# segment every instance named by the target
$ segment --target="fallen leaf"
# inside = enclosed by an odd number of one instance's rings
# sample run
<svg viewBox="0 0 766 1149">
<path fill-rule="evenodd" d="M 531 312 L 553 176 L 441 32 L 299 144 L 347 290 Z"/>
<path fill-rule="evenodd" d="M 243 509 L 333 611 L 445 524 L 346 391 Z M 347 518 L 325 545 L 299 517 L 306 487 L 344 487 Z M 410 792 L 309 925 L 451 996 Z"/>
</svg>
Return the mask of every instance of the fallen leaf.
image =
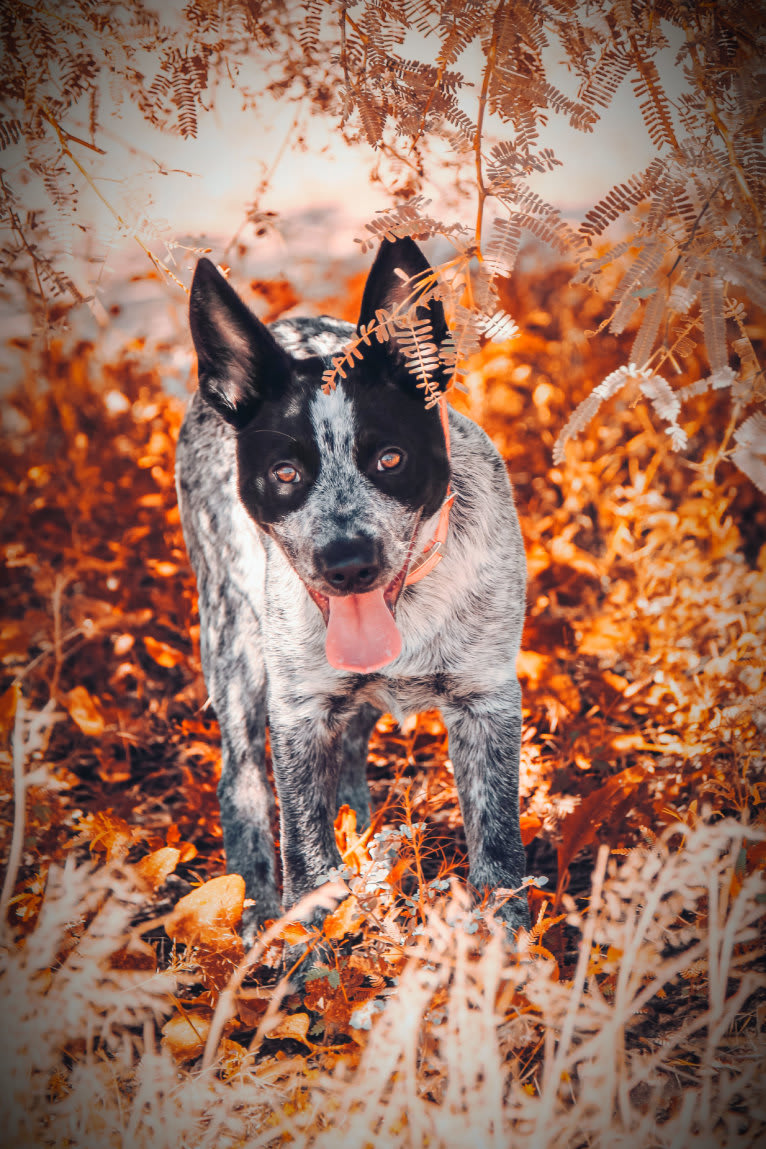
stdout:
<svg viewBox="0 0 766 1149">
<path fill-rule="evenodd" d="M 516 664 L 517 673 L 519 677 L 530 682 L 534 686 L 538 685 L 544 673 L 550 665 L 552 659 L 538 652 L 527 650 L 520 650 L 517 655 Z"/>
<path fill-rule="evenodd" d="M 347 847 L 352 844 L 358 837 L 356 830 L 356 812 L 345 803 L 339 809 L 334 821 L 334 827 L 336 843 L 341 856 Z"/>
<path fill-rule="evenodd" d="M 175 869 L 181 857 L 180 850 L 166 845 L 141 859 L 136 866 L 136 871 L 152 890 L 157 890 Z"/>
<path fill-rule="evenodd" d="M 323 926 L 323 932 L 325 937 L 331 940 L 338 940 L 350 933 L 355 932 L 364 920 L 364 916 L 359 910 L 357 899 L 352 895 L 341 902 L 337 908 L 326 916 Z"/>
<path fill-rule="evenodd" d="M 300 1012 L 295 1014 L 288 1015 L 281 1018 L 276 1026 L 268 1031 L 267 1036 L 271 1039 L 291 1039 L 307 1042 L 307 1035 L 310 1023 L 309 1013 Z"/>
<path fill-rule="evenodd" d="M 371 835 L 371 827 L 361 834 L 356 832 L 356 812 L 347 805 L 342 805 L 339 810 L 334 823 L 334 828 L 336 843 L 343 862 L 358 872 L 371 861 L 368 846 Z"/>
<path fill-rule="evenodd" d="M 521 815 L 520 822 L 522 844 L 525 846 L 529 845 L 536 836 L 542 826 L 542 820 L 533 814 L 526 813 Z"/>
<path fill-rule="evenodd" d="M 16 710 L 21 694 L 21 684 L 16 680 L 0 697 L 0 732 L 5 732 L 11 730 L 14 724 Z"/>
<path fill-rule="evenodd" d="M 196 1059 L 204 1050 L 211 1023 L 211 1015 L 209 1011 L 186 1010 L 182 1013 L 176 1014 L 162 1028 L 162 1045 L 177 1061 L 184 1062 Z"/>
<path fill-rule="evenodd" d="M 283 926 L 278 936 L 290 945 L 296 945 L 301 943 L 311 936 L 311 932 L 305 926 L 298 922 L 290 922 Z"/>
<path fill-rule="evenodd" d="M 143 641 L 147 651 L 154 661 L 164 668 L 172 668 L 184 661 L 185 655 L 177 649 L 163 642 L 157 640 L 150 636 L 144 636 Z"/>
<path fill-rule="evenodd" d="M 245 884 L 240 875 L 230 874 L 213 878 L 182 898 L 165 918 L 165 931 L 173 940 L 189 945 L 201 942 L 211 946 L 228 941 L 241 918 L 245 893 Z"/>
<path fill-rule="evenodd" d="M 612 812 L 613 808 L 634 790 L 644 778 L 643 771 L 635 767 L 628 768 L 609 778 L 601 787 L 584 798 L 571 814 L 566 817 L 561 825 L 562 841 L 558 848 L 559 891 L 561 891 L 569 866 L 579 852 L 593 841 L 602 825 Z"/>
<path fill-rule="evenodd" d="M 269 1001 L 273 996 L 273 988 L 269 986 L 258 986 L 251 988 L 241 989 L 237 995 L 236 1006 L 238 1018 L 245 1027 L 257 1027 L 268 1007 Z"/>
<path fill-rule="evenodd" d="M 571 678 L 566 673 L 558 672 L 552 674 L 547 681 L 548 689 L 566 708 L 570 713 L 575 714 L 579 712 L 581 707 L 580 693 Z"/>
<path fill-rule="evenodd" d="M 239 1043 L 229 1038 L 224 1037 L 219 1041 L 216 1060 L 222 1077 L 226 1080 L 240 1072 L 248 1061 L 252 1060 L 252 1056 L 246 1048 Z"/>
<path fill-rule="evenodd" d="M 113 814 L 112 810 L 108 809 L 88 816 L 80 821 L 78 825 L 82 840 L 89 843 L 89 848 L 92 853 L 105 853 L 107 862 L 123 858 L 140 835 L 140 830 L 131 826 L 123 819 Z"/>
<path fill-rule="evenodd" d="M 92 737 L 97 737 L 102 734 L 105 728 L 105 721 L 100 703 L 82 686 L 76 686 L 64 696 L 63 701 L 70 716 L 83 733 Z"/>
</svg>

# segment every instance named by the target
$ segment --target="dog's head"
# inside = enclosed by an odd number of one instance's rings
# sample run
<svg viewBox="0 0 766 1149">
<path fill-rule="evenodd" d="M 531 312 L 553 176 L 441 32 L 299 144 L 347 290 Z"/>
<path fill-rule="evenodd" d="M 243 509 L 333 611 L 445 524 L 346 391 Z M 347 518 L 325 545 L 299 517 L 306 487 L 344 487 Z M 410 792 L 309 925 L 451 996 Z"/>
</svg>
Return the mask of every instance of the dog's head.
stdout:
<svg viewBox="0 0 766 1149">
<path fill-rule="evenodd" d="M 396 603 L 405 581 L 418 529 L 438 512 L 448 491 L 449 459 L 437 409 L 428 407 L 396 339 L 362 345 L 363 357 L 328 394 L 320 384 L 330 359 L 316 354 L 291 355 L 282 347 L 208 260 L 199 260 L 191 290 L 190 323 L 198 359 L 199 386 L 204 399 L 236 430 L 239 494 L 253 520 L 279 544 L 326 619 L 328 660 L 342 669 L 373 671 L 393 660 L 402 644 L 394 619 Z M 393 310 L 418 290 L 411 277 L 422 277 L 430 267 L 412 239 L 383 243 L 365 285 L 358 328 L 371 323 L 378 309 Z M 449 338 L 442 305 L 435 300 L 415 308 L 415 320 L 429 319 L 432 341 L 438 346 Z M 432 378 L 441 391 L 450 379 L 448 369 L 438 366 Z"/>
</svg>

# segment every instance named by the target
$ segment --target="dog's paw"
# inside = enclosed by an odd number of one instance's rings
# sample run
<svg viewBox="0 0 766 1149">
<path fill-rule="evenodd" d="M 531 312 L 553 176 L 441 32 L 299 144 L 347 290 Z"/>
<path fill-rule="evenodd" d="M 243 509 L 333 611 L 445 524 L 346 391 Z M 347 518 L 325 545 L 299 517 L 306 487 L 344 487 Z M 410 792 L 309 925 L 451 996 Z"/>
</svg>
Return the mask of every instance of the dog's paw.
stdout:
<svg viewBox="0 0 766 1149">
<path fill-rule="evenodd" d="M 252 904 L 246 905 L 242 913 L 238 931 L 246 950 L 250 949 L 255 943 L 267 922 L 271 922 L 280 918 L 283 912 L 280 903 L 270 903 L 266 904 L 262 899 Z"/>
<path fill-rule="evenodd" d="M 335 956 L 331 948 L 324 941 L 311 944 L 295 944 L 286 946 L 283 952 L 281 967 L 282 975 L 289 978 L 290 987 L 293 992 L 304 993 L 307 983 L 317 976 L 325 976 L 328 970 L 335 969 Z"/>
<path fill-rule="evenodd" d="M 259 932 L 263 924 L 263 920 L 256 907 L 246 907 L 243 911 L 239 929 L 240 936 L 246 950 L 250 950 L 255 943 Z"/>
<path fill-rule="evenodd" d="M 530 932 L 531 926 L 531 919 L 526 895 L 523 891 L 519 896 L 512 897 L 497 905 L 494 915 L 497 920 L 504 923 L 507 941 L 513 950 L 517 950 L 520 931 Z"/>
</svg>

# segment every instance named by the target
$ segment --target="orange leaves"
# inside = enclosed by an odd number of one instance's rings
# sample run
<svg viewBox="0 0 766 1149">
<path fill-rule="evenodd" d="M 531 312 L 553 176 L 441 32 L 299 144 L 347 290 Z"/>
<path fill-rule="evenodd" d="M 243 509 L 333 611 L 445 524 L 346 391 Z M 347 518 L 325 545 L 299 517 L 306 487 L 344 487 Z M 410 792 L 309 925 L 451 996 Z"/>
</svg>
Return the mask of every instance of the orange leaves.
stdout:
<svg viewBox="0 0 766 1149">
<path fill-rule="evenodd" d="M 529 845 L 537 835 L 542 827 L 542 820 L 535 815 L 530 813 L 525 813 L 520 816 L 521 838 L 524 846 Z"/>
<path fill-rule="evenodd" d="M 189 946 L 199 942 L 215 947 L 231 939 L 242 915 L 245 893 L 244 880 L 238 875 L 230 874 L 211 879 L 181 899 L 165 919 L 165 930 L 171 938 Z"/>
<path fill-rule="evenodd" d="M 237 982 L 244 949 L 237 932 L 244 903 L 241 879 L 222 874 L 224 862 L 216 792 L 221 744 L 198 664 L 199 638 L 194 591 L 172 491 L 172 444 L 181 414 L 154 371 L 123 359 L 98 370 L 85 350 L 74 374 L 61 346 L 50 353 L 50 397 L 41 403 L 30 387 L 19 402 L 31 431 L 4 461 L 9 476 L 0 480 L 6 535 L 0 549 L 14 591 L 0 629 L 0 663 L 4 688 L 18 676 L 29 706 L 44 702 L 54 684 L 59 716 L 44 754 L 28 763 L 28 773 L 49 770 L 76 790 L 28 789 L 24 849 L 35 860 L 18 882 L 8 921 L 25 930 L 37 916 L 46 881 L 76 826 L 73 853 L 132 868 L 146 891 L 135 934 L 153 913 L 154 930 L 109 960 L 146 978 L 180 973 L 161 1040 L 183 1078 L 202 1055 L 215 1012 L 223 1000 L 231 1009 L 217 1048 L 218 1083 L 243 1066 L 267 1084 L 331 1068 L 339 1057 L 353 1065 L 386 998 L 397 1009 L 396 979 L 427 950 L 454 877 L 467 875 L 461 820 L 445 728 L 436 711 L 397 724 L 385 715 L 372 735 L 369 768 L 375 814 L 372 831 L 358 832 L 354 813 L 345 806 L 335 819 L 335 837 L 353 891 L 318 925 L 287 924 Z M 590 852 L 603 840 L 626 867 L 645 828 L 693 821 L 705 804 L 722 813 L 746 809 L 754 827 L 766 800 L 760 767 L 765 547 L 757 564 L 766 511 L 732 479 L 719 483 L 670 461 L 651 425 L 625 405 L 572 446 L 566 467 L 551 468 L 550 447 L 569 410 L 614 367 L 615 348 L 594 339 L 583 357 L 582 330 L 599 326 L 599 304 L 550 273 L 503 286 L 509 312 L 524 318 L 527 329 L 511 347 L 488 346 L 476 357 L 457 405 L 479 417 L 506 457 L 523 519 L 530 582 L 524 649 L 517 658 L 524 704 L 521 831 L 532 873 L 548 878 L 549 886 L 527 890 L 534 923 L 522 961 L 568 993 L 577 938 L 571 919 L 550 911 L 555 877 L 580 909 L 590 890 Z M 538 1089 L 540 1009 L 511 978 L 495 1000 L 530 1093 Z M 615 921 L 592 948 L 589 970 L 606 999 L 623 956 Z M 766 859 L 762 841 L 746 839 L 726 889 L 733 898 Z M 449 1008 L 449 993 L 441 987 L 422 1026 L 422 1066 L 440 1039 L 438 1012 Z M 306 984 L 280 1004 L 276 986 L 295 956 Z M 692 433 L 704 444 L 716 408 L 702 397 Z M 12 729 L 19 685 L 0 695 L 0 727 Z M 486 940 L 479 912 L 466 943 L 479 953 Z M 0 760 L 0 784 L 10 806 L 14 786 L 7 761 Z M 0 819 L 0 848 L 7 855 L 12 821 Z M 190 882 L 196 887 L 167 914 L 169 900 Z M 266 303 L 280 307 L 285 294 L 278 290 Z M 161 920 L 171 941 L 156 943 Z"/>
<path fill-rule="evenodd" d="M 323 935 L 330 940 L 339 940 L 351 933 L 357 931 L 365 919 L 364 915 L 360 912 L 356 898 L 352 895 L 341 902 L 338 907 L 327 916 L 323 924 Z"/>
<path fill-rule="evenodd" d="M 167 668 L 172 668 L 183 662 L 185 657 L 183 653 L 175 648 L 166 643 L 159 641 L 149 635 L 145 635 L 143 641 L 147 651 L 152 658 L 161 666 Z"/>
<path fill-rule="evenodd" d="M 289 1039 L 307 1042 L 307 1036 L 311 1022 L 309 1014 L 304 1012 L 286 1015 L 281 1018 L 276 1026 L 268 1031 L 268 1036 L 272 1039 Z"/>
<path fill-rule="evenodd" d="M 204 1050 L 211 1023 L 211 1009 L 194 1009 L 184 1008 L 182 1012 L 177 1013 L 162 1027 L 162 1044 L 178 1062 L 193 1061 L 201 1055 Z"/>
<path fill-rule="evenodd" d="M 76 686 L 62 699 L 71 717 L 83 733 L 91 737 L 97 737 L 103 733 L 105 728 L 105 721 L 102 707 L 98 699 L 93 696 L 83 686 Z"/>
<path fill-rule="evenodd" d="M 168 877 L 175 870 L 182 853 L 176 848 L 167 846 L 159 849 L 141 859 L 137 864 L 136 869 L 139 875 L 152 890 L 156 891 L 162 886 Z"/>
<path fill-rule="evenodd" d="M 365 863 L 369 863 L 370 857 L 367 847 L 371 833 L 370 828 L 361 835 L 356 832 L 356 812 L 344 804 L 339 810 L 334 823 L 336 843 L 344 864 L 348 865 L 358 872 Z"/>
<path fill-rule="evenodd" d="M 630 767 L 611 777 L 599 788 L 584 798 L 570 815 L 564 819 L 561 827 L 562 841 L 558 848 L 559 893 L 565 887 L 568 868 L 578 853 L 596 839 L 603 824 L 614 816 L 616 808 L 630 798 L 644 778 L 644 772 L 635 767 Z"/>
</svg>

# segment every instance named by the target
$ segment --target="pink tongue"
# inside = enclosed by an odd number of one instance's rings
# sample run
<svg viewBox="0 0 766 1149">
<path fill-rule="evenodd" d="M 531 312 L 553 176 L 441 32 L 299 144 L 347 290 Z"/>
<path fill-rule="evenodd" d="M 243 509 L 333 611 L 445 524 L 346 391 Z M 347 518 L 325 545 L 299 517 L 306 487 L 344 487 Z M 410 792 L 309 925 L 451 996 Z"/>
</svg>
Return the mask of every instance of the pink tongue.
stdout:
<svg viewBox="0 0 766 1149">
<path fill-rule="evenodd" d="M 364 673 L 370 673 L 383 667 L 395 659 L 401 650 L 401 637 L 391 612 L 385 602 L 382 588 L 363 594 L 329 597 L 329 617 L 326 639 L 326 655 L 329 663 L 339 669 Z"/>
</svg>

